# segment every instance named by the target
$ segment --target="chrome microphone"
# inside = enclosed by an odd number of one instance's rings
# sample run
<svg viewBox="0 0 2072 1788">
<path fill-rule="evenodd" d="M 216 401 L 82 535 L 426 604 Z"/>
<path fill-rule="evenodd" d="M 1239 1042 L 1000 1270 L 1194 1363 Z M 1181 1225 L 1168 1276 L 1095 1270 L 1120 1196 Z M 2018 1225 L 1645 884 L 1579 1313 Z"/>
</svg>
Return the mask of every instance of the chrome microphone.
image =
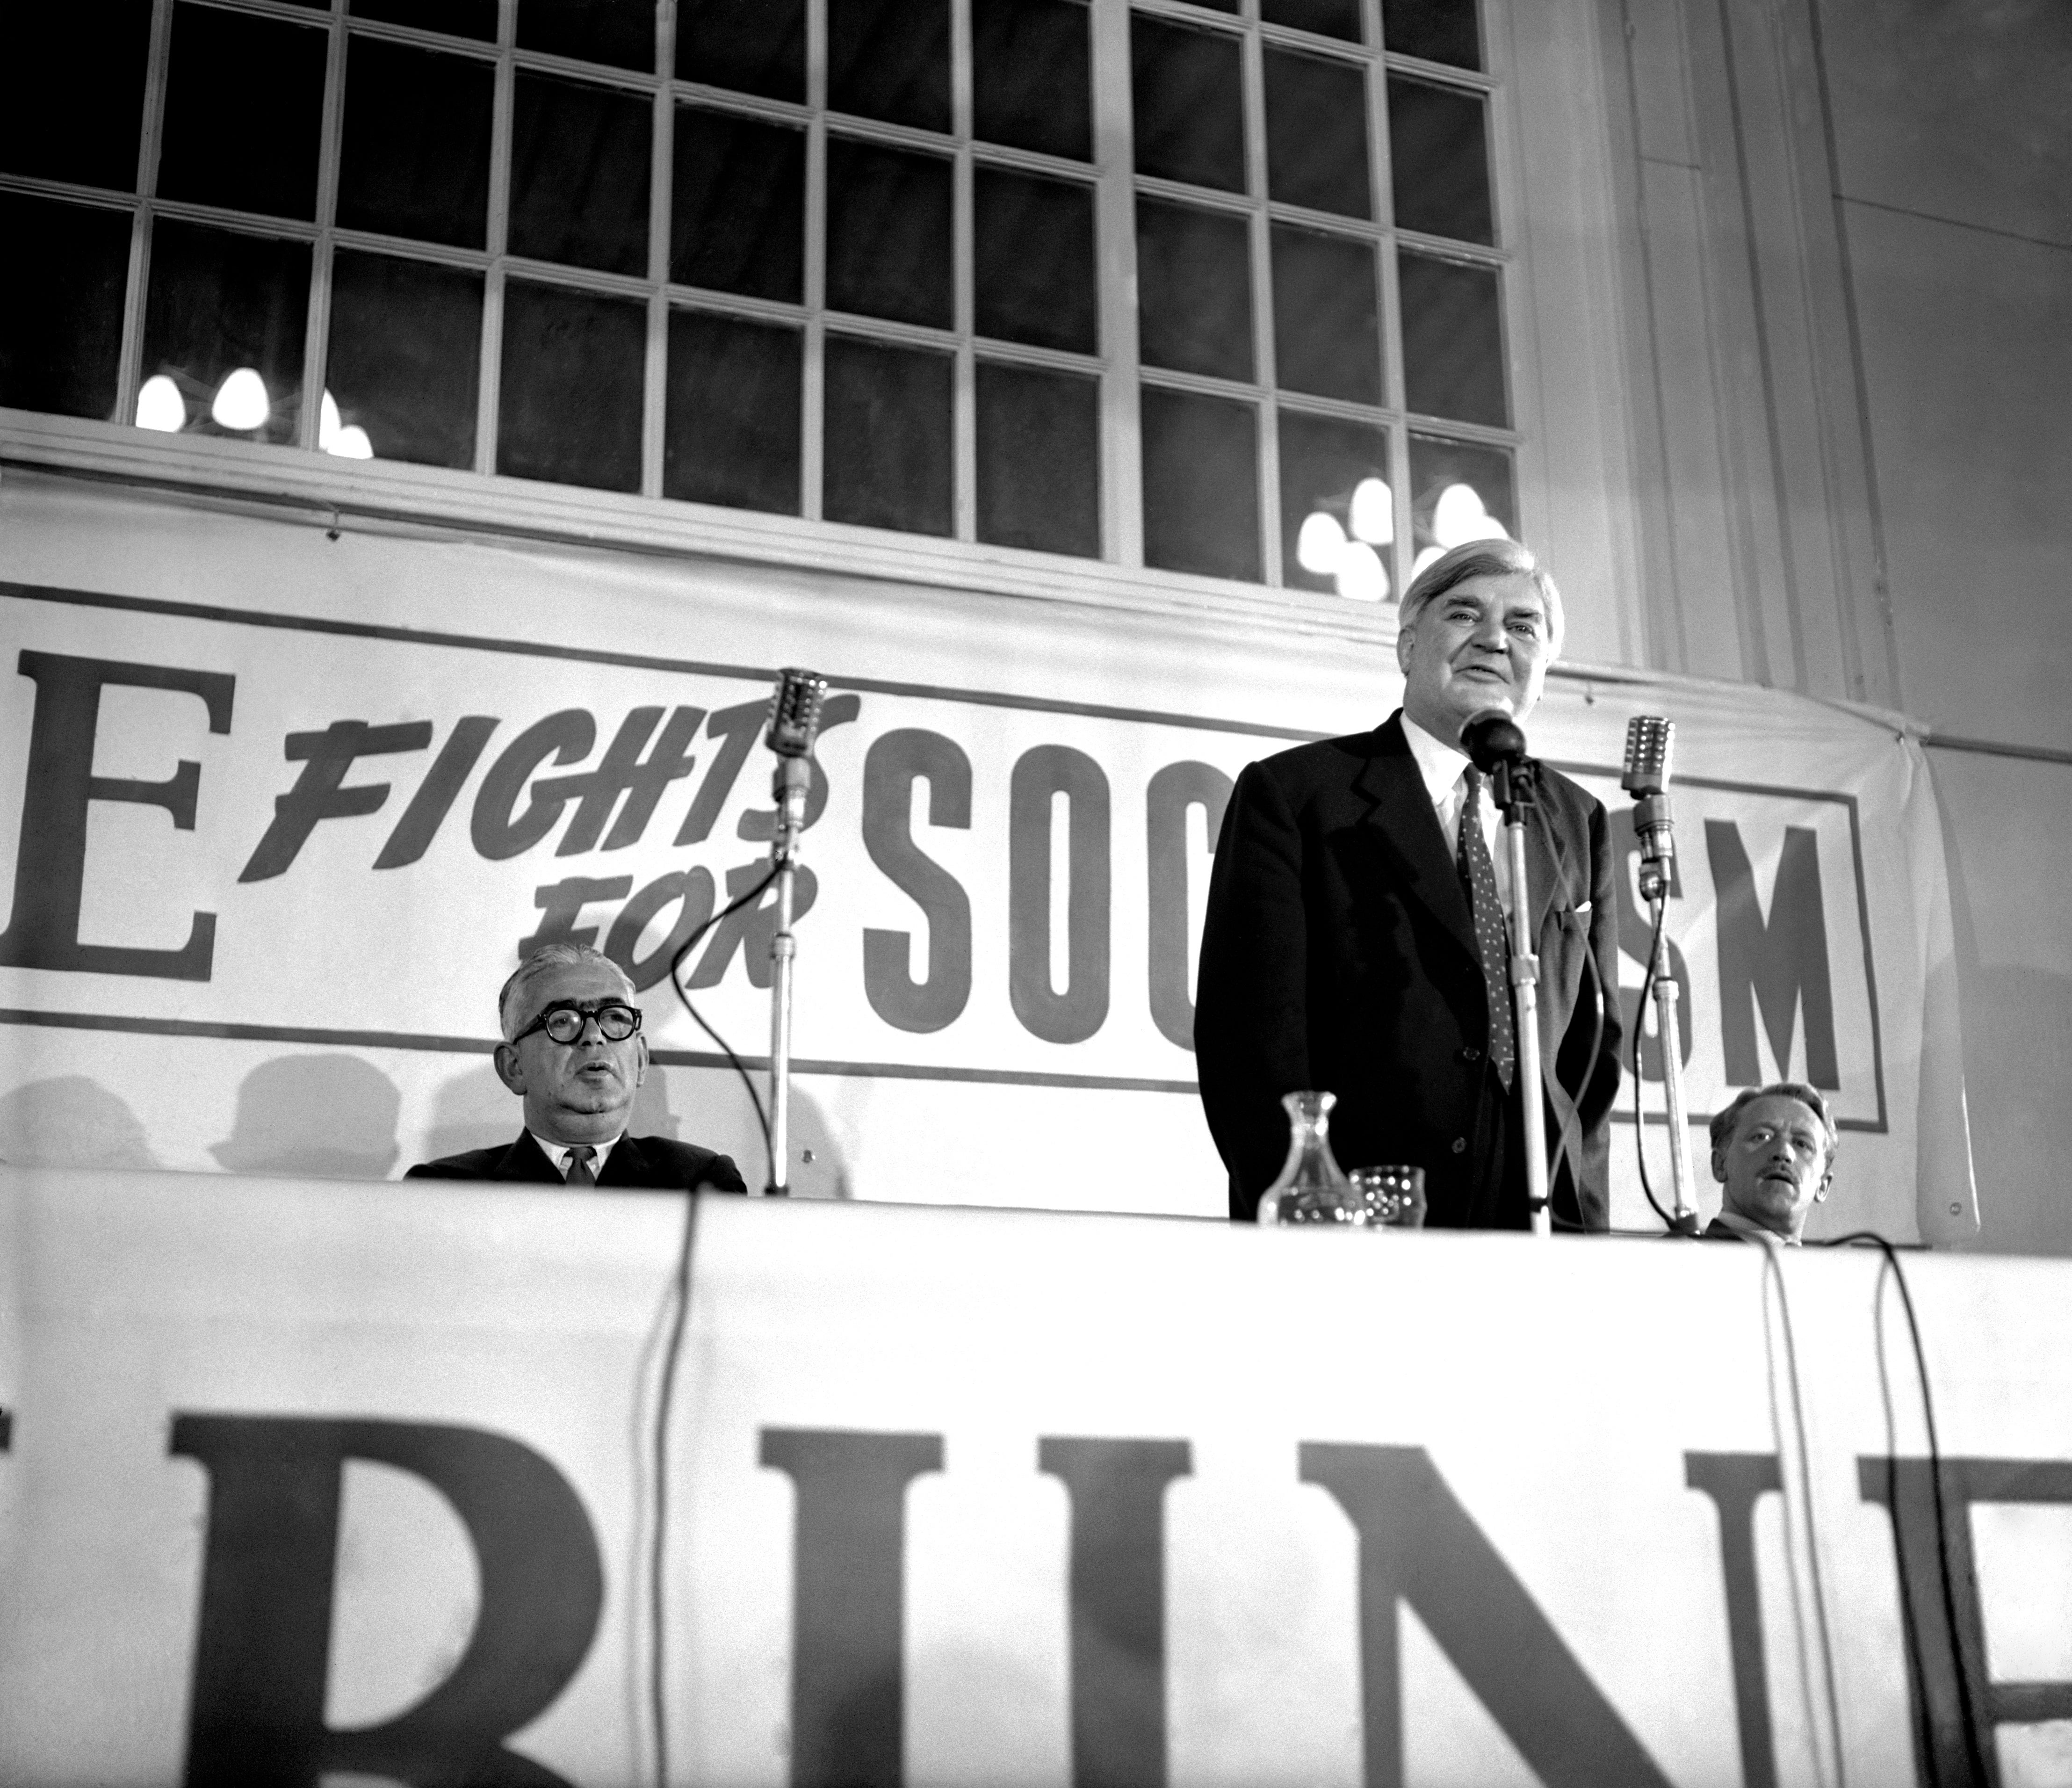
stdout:
<svg viewBox="0 0 2072 1788">
<path fill-rule="evenodd" d="M 804 758 L 811 754 L 819 728 L 821 712 L 828 687 L 827 678 L 797 667 L 782 669 L 772 698 L 765 741 L 767 746 L 781 758 Z"/>
<path fill-rule="evenodd" d="M 1666 874 L 1674 858 L 1673 827 L 1668 797 L 1674 723 L 1660 716 L 1634 716 L 1628 721 L 1622 788 L 1635 797 L 1634 822 L 1644 867 Z"/>
</svg>

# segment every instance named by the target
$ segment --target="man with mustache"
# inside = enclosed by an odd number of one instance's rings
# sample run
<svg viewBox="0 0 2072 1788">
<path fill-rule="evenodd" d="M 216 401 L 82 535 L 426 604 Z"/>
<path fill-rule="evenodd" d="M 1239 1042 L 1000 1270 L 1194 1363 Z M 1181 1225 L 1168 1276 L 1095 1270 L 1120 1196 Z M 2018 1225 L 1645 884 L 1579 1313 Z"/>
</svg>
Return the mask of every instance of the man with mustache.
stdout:
<svg viewBox="0 0 2072 1788">
<path fill-rule="evenodd" d="M 1422 1166 L 1433 1227 L 1523 1228 L 1529 1220 L 1505 917 L 1523 898 L 1539 960 L 1540 1032 L 1548 1136 L 1560 1159 L 1549 1178 L 1556 1223 L 1598 1230 L 1608 1224 L 1609 1118 L 1619 1075 L 1614 868 L 1604 807 L 1570 779 L 1543 767 L 1526 834 L 1527 887 L 1516 890 L 1490 791 L 1457 745 L 1462 723 L 1492 707 L 1525 721 L 1560 645 L 1564 615 L 1555 583 L 1521 544 L 1499 539 L 1457 546 L 1416 577 L 1400 603 L 1397 655 L 1405 681 L 1403 707 L 1372 732 L 1298 746 L 1247 767 L 1233 788 L 1217 849 L 1200 951 L 1194 1038 L 1205 1113 L 1228 1172 L 1231 1216 L 1250 1221 L 1289 1149 L 1281 1095 L 1301 1088 L 1334 1092 L 1331 1143 L 1342 1165 Z"/>
<path fill-rule="evenodd" d="M 525 1126 L 515 1142 L 444 1157 L 411 1167 L 405 1178 L 528 1182 L 586 1187 L 746 1192 L 743 1179 L 730 1157 L 661 1137 L 635 1138 L 626 1132 L 633 1100 L 650 1062 L 632 984 L 618 964 L 595 948 L 562 942 L 543 945 L 528 955 L 499 993 L 499 1014 L 503 1039 L 495 1049 L 495 1069 L 505 1086 L 523 1100 Z"/>
<path fill-rule="evenodd" d="M 1762 1241 L 1798 1247 L 1813 1206 L 1827 1197 L 1839 1136 L 1829 1108 L 1819 1091 L 1803 1083 L 1781 1082 L 1743 1091 L 1710 1121 L 1712 1173 L 1723 1187 L 1721 1210 L 1703 1233 L 1706 1239 Z"/>
</svg>

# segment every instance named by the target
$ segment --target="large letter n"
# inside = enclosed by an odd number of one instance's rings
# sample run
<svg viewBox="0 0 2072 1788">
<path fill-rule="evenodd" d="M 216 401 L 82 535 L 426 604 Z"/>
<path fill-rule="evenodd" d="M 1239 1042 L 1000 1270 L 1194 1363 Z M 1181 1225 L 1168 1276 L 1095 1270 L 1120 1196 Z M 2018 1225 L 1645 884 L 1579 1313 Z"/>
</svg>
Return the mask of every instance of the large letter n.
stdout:
<svg viewBox="0 0 2072 1788">
<path fill-rule="evenodd" d="M 1408 1601 L 1526 1761 L 1549 1788 L 1669 1788 L 1667 1781 L 1420 1448 L 1305 1442 L 1300 1449 L 1300 1476 L 1330 1490 L 1350 1519 L 1359 1535 L 1366 1788 L 1402 1788 L 1404 1758 L 1397 1601 Z"/>
</svg>

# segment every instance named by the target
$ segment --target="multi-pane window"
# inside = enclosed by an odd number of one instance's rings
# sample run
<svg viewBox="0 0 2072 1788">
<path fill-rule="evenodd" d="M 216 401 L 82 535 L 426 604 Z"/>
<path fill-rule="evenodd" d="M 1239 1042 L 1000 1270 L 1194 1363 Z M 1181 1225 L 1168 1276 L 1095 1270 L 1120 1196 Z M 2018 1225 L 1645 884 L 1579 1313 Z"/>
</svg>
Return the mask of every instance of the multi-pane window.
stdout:
<svg viewBox="0 0 2072 1788">
<path fill-rule="evenodd" d="M 1378 596 L 1437 548 L 1515 524 L 1499 253 L 1490 170 L 1489 105 L 1476 6 L 1436 0 L 1264 0 L 1240 10 L 1142 1 L 1130 19 L 1145 560 L 1152 565 Z"/>
<path fill-rule="evenodd" d="M 1478 0 L 100 0 L 92 8 L 0 0 L 0 225 L 35 277 L 0 293 L 0 405 L 1268 582 L 1380 594 L 1433 544 L 1514 522 L 1503 287 Z"/>
</svg>

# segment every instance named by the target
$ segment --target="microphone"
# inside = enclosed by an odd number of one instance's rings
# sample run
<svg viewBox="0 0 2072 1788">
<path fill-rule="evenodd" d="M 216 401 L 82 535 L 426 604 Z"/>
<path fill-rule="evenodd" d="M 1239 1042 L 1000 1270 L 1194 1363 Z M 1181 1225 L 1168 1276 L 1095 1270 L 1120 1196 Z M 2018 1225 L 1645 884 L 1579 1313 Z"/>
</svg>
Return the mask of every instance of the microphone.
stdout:
<svg viewBox="0 0 2072 1788">
<path fill-rule="evenodd" d="M 1636 798 L 1634 821 L 1644 865 L 1665 873 L 1674 856 L 1672 824 L 1667 792 L 1674 728 L 1672 721 L 1659 716 L 1634 716 L 1628 721 L 1622 787 Z"/>
<path fill-rule="evenodd" d="M 1526 755 L 1526 737 L 1508 711 L 1494 707 L 1481 711 L 1470 717 L 1461 729 L 1458 742 L 1477 768 L 1486 775 L 1493 775 L 1499 764 L 1515 764 Z"/>
<path fill-rule="evenodd" d="M 811 754 L 818 730 L 828 682 L 825 677 L 797 667 L 782 669 L 772 698 L 765 740 L 766 746 L 780 758 L 802 758 Z"/>
</svg>

